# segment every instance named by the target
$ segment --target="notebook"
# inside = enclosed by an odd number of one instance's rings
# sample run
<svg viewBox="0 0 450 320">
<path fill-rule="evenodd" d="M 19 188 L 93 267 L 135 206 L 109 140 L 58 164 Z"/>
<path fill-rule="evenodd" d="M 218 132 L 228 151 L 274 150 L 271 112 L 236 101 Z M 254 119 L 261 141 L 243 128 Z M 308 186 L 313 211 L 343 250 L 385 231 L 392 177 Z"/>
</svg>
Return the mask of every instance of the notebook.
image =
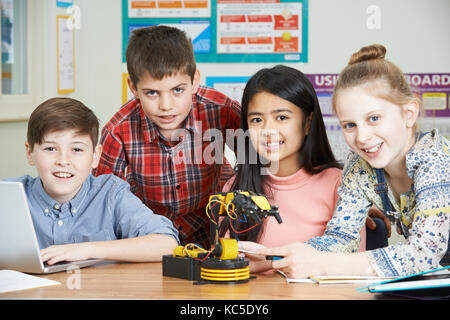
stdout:
<svg viewBox="0 0 450 320">
<path fill-rule="evenodd" d="M 56 285 L 60 285 L 61 283 L 53 280 L 42 278 L 11 270 L 0 270 L 0 294 L 2 293 L 21 290 L 51 286 Z"/>
<path fill-rule="evenodd" d="M 365 276 L 343 275 L 334 275 L 330 276 L 318 275 L 313 275 L 306 278 L 289 278 L 285 273 L 280 270 L 276 270 L 285 277 L 288 283 L 316 283 L 321 285 L 326 284 L 347 284 L 368 283 L 372 283 L 379 282 L 384 280 L 393 279 L 389 278 L 374 276 Z"/>
<path fill-rule="evenodd" d="M 360 289 L 375 293 L 381 293 L 401 296 L 405 297 L 426 298 L 450 298 L 450 273 L 449 266 L 439 268 L 411 275 L 377 283 L 368 286 Z"/>
<path fill-rule="evenodd" d="M 0 233 L 0 269 L 6 269 L 29 273 L 40 274 L 58 272 L 75 269 L 74 267 L 82 268 L 103 261 L 99 259 L 92 259 L 80 261 L 59 263 L 51 266 L 44 264 L 40 256 L 39 248 L 25 192 L 22 183 L 18 182 L 12 182 L 0 181 L 0 225 L 2 229 Z"/>
<path fill-rule="evenodd" d="M 366 276 L 344 275 L 337 275 L 327 276 L 320 275 L 316 276 L 309 276 L 315 283 L 322 284 L 347 284 L 352 283 L 350 284 L 359 283 L 379 283 L 380 281 L 393 279 L 393 277 Z"/>
</svg>

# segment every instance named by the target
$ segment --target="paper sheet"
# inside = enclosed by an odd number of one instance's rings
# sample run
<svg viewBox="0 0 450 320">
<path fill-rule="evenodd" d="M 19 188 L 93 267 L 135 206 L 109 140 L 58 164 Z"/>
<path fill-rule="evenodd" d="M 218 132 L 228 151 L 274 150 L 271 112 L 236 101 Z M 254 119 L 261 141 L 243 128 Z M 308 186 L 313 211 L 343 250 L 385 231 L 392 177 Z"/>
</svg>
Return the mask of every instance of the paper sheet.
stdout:
<svg viewBox="0 0 450 320">
<path fill-rule="evenodd" d="M 345 276 L 313 276 L 309 277 L 316 283 L 321 284 L 342 284 L 363 283 L 374 283 L 386 280 L 395 279 L 391 277 L 366 276 L 347 276 L 343 275 Z"/>
<path fill-rule="evenodd" d="M 370 283 L 379 282 L 385 280 L 394 279 L 392 278 L 388 278 L 373 276 L 315 276 L 311 276 L 307 278 L 302 278 L 298 279 L 294 278 L 289 278 L 286 274 L 279 270 L 276 270 L 285 277 L 288 283 L 307 283 L 330 284 L 338 284 L 361 283 Z"/>
<path fill-rule="evenodd" d="M 0 270 L 0 293 L 8 292 L 34 288 L 47 286 L 58 285 L 61 283 L 56 281 L 55 281 L 30 275 L 16 271 L 10 270 Z"/>
<path fill-rule="evenodd" d="M 279 270 L 276 270 L 285 277 L 287 282 L 289 283 L 293 282 L 298 283 L 315 283 L 312 279 L 308 278 L 297 279 L 293 278 L 288 278 L 286 274 L 283 272 Z"/>
</svg>

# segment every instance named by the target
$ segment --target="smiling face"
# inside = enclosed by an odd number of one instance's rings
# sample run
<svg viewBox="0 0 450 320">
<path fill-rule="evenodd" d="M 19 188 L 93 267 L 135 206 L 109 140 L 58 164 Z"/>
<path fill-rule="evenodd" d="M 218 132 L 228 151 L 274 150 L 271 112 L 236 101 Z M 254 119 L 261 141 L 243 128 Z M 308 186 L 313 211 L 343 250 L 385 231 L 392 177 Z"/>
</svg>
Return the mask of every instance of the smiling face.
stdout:
<svg viewBox="0 0 450 320">
<path fill-rule="evenodd" d="M 200 76 L 198 70 L 192 80 L 188 74 L 178 73 L 171 76 L 167 76 L 160 80 L 153 78 L 147 73 L 142 76 L 136 86 L 133 85 L 130 79 L 128 81 L 129 86 L 134 95 L 139 99 L 144 112 L 148 118 L 157 125 L 162 135 L 171 141 L 171 136 L 177 129 L 182 128 L 187 117 L 191 109 L 192 101 L 192 95 L 197 92 Z"/>
<path fill-rule="evenodd" d="M 35 143 L 32 149 L 27 141 L 26 145 L 27 155 L 30 165 L 35 166 L 42 182 L 44 189 L 51 198 L 62 204 L 74 198 L 89 175 L 92 169 L 97 167 L 100 158 L 101 150 L 101 146 L 97 145 L 94 149 L 92 141 L 89 135 L 81 135 L 74 129 L 72 130 L 56 131 L 45 134 L 42 143 Z"/>
<path fill-rule="evenodd" d="M 400 106 L 371 94 L 368 86 L 358 86 L 340 90 L 336 99 L 336 112 L 343 130 L 344 137 L 350 149 L 359 155 L 370 164 L 373 168 L 384 168 L 389 174 L 394 175 L 399 169 L 405 168 L 405 160 L 406 154 L 414 143 L 414 125 L 417 118 L 419 108 L 417 103 L 413 102 Z"/>
<path fill-rule="evenodd" d="M 305 121 L 303 111 L 294 104 L 273 94 L 265 92 L 260 92 L 253 96 L 248 106 L 247 121 L 252 144 L 258 154 L 272 162 L 278 162 L 278 172 L 272 172 L 274 175 L 285 176 L 293 174 L 301 168 L 299 153 L 306 135 L 308 134 L 311 121 L 311 116 Z"/>
</svg>

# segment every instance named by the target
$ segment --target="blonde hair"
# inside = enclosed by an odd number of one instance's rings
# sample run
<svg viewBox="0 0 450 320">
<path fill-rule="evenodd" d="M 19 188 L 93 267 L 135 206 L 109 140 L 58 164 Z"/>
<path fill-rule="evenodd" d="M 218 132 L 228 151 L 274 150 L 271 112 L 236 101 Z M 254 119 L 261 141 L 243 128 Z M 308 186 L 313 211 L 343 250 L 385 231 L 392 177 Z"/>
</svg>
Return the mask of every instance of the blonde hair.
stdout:
<svg viewBox="0 0 450 320">
<path fill-rule="evenodd" d="M 382 44 L 374 44 L 362 48 L 353 54 L 344 70 L 340 73 L 334 89 L 332 100 L 333 111 L 336 112 L 336 102 L 337 96 L 340 90 L 354 87 L 362 85 L 366 85 L 370 88 L 371 94 L 397 105 L 403 105 L 412 101 L 416 101 L 421 109 L 421 100 L 414 95 L 402 71 L 396 65 L 385 59 L 386 49 Z"/>
</svg>

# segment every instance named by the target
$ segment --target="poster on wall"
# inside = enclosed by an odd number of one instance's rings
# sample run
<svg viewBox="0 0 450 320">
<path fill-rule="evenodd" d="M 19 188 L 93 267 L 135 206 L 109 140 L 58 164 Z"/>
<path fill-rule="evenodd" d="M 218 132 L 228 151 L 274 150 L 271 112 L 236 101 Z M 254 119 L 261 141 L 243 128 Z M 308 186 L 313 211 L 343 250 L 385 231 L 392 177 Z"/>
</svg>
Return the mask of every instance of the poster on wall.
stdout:
<svg viewBox="0 0 450 320">
<path fill-rule="evenodd" d="M 206 86 L 213 88 L 225 94 L 232 99 L 237 101 L 241 103 L 242 96 L 245 86 L 247 82 L 250 77 L 246 76 L 244 77 L 206 77 Z"/>
<path fill-rule="evenodd" d="M 128 18 L 162 18 L 193 17 L 197 18 L 202 17 L 211 17 L 211 0 L 153 0 L 149 1 L 135 0 L 128 0 Z"/>
<path fill-rule="evenodd" d="M 73 5 L 73 0 L 56 0 L 56 3 L 57 7 L 69 7 Z"/>
<path fill-rule="evenodd" d="M 123 63 L 125 60 L 125 52 L 129 36 L 135 28 L 162 24 L 177 27 L 185 31 L 192 40 L 197 62 L 223 63 L 254 62 L 308 62 L 308 0 L 211 0 L 205 1 L 169 0 L 140 1 L 122 0 Z M 205 7 L 192 10 L 194 4 Z"/>
<path fill-rule="evenodd" d="M 128 34 L 127 39 L 134 29 L 156 25 L 165 25 L 178 28 L 186 32 L 188 36 L 192 41 L 194 53 L 209 53 L 211 49 L 211 34 L 210 23 L 209 21 L 195 20 L 185 20 L 174 23 L 166 23 L 144 24 L 128 24 Z"/>
<path fill-rule="evenodd" d="M 302 3 L 298 2 L 274 2 L 247 0 L 232 1 L 224 0 L 217 0 L 217 53 L 222 54 L 244 54 L 279 53 L 290 54 L 291 59 L 298 61 L 299 55 L 302 51 Z"/>
<path fill-rule="evenodd" d="M 450 117 L 450 105 L 449 101 L 450 95 L 450 73 L 407 73 L 405 75 L 406 79 L 410 85 L 412 90 L 418 97 L 422 99 L 423 107 L 426 117 Z"/>
<path fill-rule="evenodd" d="M 421 99 L 424 111 L 424 117 L 429 118 L 443 118 L 450 117 L 450 73 L 404 73 L 405 77 L 415 95 Z M 333 89 L 339 74 L 308 74 L 306 75 L 313 85 L 317 94 L 323 116 L 327 117 L 334 116 L 332 111 L 331 100 Z"/>
<path fill-rule="evenodd" d="M 57 17 L 57 90 L 58 94 L 67 94 L 75 91 L 75 62 L 74 55 L 74 29 L 69 27 L 71 20 L 71 16 L 59 15 Z"/>
<path fill-rule="evenodd" d="M 332 109 L 332 97 L 333 89 L 338 77 L 338 74 L 305 74 L 312 84 L 316 92 L 319 102 L 322 114 L 325 117 L 330 117 L 334 116 Z"/>
</svg>

